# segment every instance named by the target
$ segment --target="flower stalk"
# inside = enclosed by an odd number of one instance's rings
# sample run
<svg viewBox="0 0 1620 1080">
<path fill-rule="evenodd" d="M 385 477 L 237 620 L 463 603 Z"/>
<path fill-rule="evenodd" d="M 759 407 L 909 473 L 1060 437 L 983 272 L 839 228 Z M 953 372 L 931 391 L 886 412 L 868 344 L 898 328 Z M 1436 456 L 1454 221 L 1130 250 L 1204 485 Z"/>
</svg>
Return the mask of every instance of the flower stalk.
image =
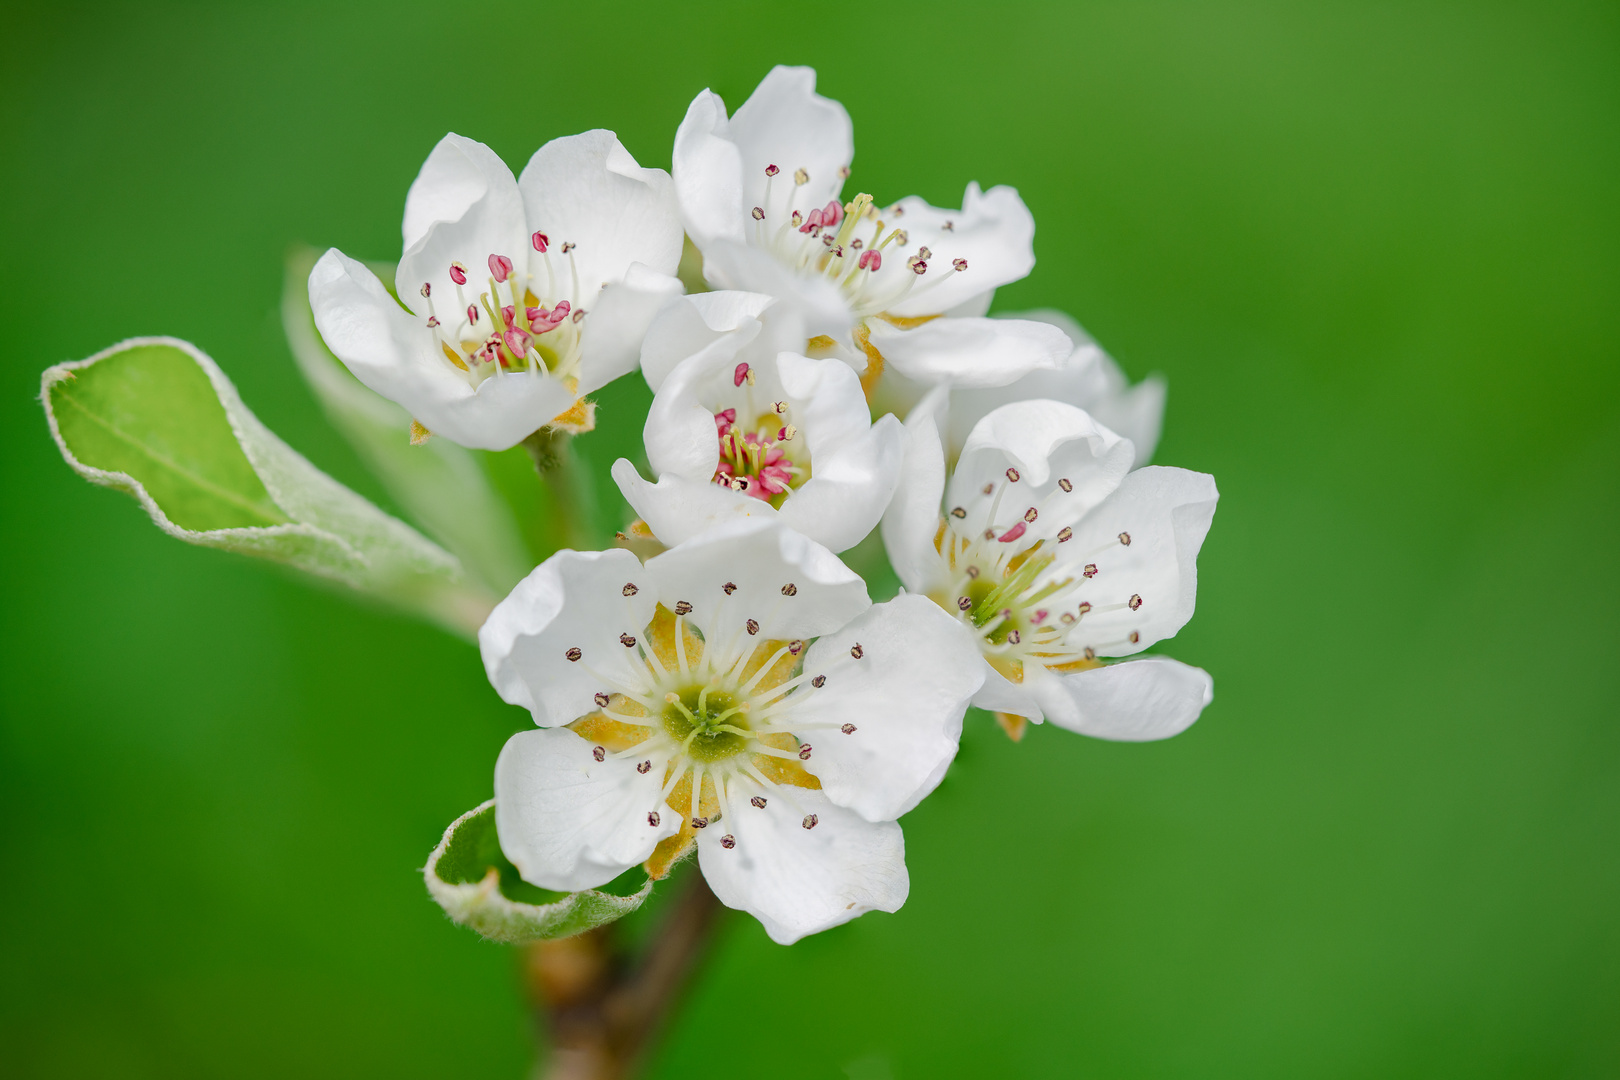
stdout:
<svg viewBox="0 0 1620 1080">
<path fill-rule="evenodd" d="M 572 445 L 570 433 L 548 425 L 537 430 L 520 443 L 530 457 L 540 478 L 550 494 L 554 519 L 552 533 L 557 548 L 572 548 L 576 550 L 591 550 L 597 546 L 601 535 L 598 504 L 595 493 Z"/>
</svg>

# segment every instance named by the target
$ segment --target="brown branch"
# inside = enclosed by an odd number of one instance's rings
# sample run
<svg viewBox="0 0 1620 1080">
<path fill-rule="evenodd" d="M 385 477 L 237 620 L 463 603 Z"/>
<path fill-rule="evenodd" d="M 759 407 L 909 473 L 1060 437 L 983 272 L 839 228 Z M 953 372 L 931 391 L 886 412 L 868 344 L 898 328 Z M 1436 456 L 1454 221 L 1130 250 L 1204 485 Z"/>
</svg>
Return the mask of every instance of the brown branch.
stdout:
<svg viewBox="0 0 1620 1080">
<path fill-rule="evenodd" d="M 615 954 L 609 926 L 563 940 L 540 942 L 529 950 L 526 967 L 530 996 L 550 1037 L 551 1057 L 536 1074 L 548 1080 L 622 1080 L 633 1075 L 704 952 L 722 907 L 699 874 L 691 873 L 683 891 L 641 956 L 632 963 Z"/>
</svg>

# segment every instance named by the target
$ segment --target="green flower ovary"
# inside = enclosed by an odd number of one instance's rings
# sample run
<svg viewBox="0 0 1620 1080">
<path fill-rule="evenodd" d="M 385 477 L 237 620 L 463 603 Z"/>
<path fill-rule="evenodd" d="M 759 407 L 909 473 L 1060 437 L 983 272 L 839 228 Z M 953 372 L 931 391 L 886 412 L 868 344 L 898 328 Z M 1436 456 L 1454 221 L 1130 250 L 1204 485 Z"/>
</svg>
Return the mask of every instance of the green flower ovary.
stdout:
<svg viewBox="0 0 1620 1080">
<path fill-rule="evenodd" d="M 683 745 L 688 756 L 698 762 L 714 762 L 730 758 L 744 751 L 749 743 L 749 730 L 745 710 L 731 693 L 695 685 L 666 694 L 662 722 L 667 735 Z"/>
</svg>

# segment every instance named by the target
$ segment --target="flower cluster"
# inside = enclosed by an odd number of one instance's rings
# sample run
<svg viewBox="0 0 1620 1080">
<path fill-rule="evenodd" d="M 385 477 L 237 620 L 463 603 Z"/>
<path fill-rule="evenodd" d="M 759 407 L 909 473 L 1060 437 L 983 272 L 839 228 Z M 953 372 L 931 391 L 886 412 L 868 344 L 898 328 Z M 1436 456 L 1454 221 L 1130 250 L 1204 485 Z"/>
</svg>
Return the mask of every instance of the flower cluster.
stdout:
<svg viewBox="0 0 1620 1080">
<path fill-rule="evenodd" d="M 714 893 L 786 944 L 874 909 L 896 911 L 909 890 L 899 819 L 939 785 L 954 757 L 969 705 L 992 712 L 1015 740 L 1034 722 L 1121 741 L 1166 738 L 1192 725 L 1213 695 L 1206 672 L 1144 651 L 1176 633 L 1194 614 L 1197 556 L 1218 501 L 1212 477 L 1175 468 L 1142 467 L 1157 443 L 1165 391 L 1156 380 L 1133 386 L 1076 323 L 1058 312 L 989 317 L 994 291 L 1033 270 L 1033 217 L 1013 188 L 968 186 L 959 209 L 849 195 L 854 129 L 843 106 L 816 93 L 812 69 L 776 67 L 734 113 L 710 90 L 696 96 L 674 134 L 672 173 L 641 167 L 610 131 L 592 131 L 546 143 L 517 177 L 483 144 L 448 134 L 432 152 L 406 197 L 401 255 L 392 292 L 362 263 L 332 249 L 316 263 L 308 288 L 317 327 L 331 349 L 365 385 L 411 412 L 414 441 L 434 435 L 487 451 L 595 428 L 591 392 L 638 368 L 654 394 L 644 427 L 645 467 L 620 459 L 611 474 L 635 515 L 636 550 L 557 551 L 500 601 L 478 635 L 486 673 L 502 699 L 529 710 L 537 727 L 511 738 L 495 765 L 495 821 L 502 852 L 532 886 L 574 892 L 600 887 L 639 864 L 655 880 L 692 853 Z M 840 556 L 877 530 L 903 590 L 880 604 Z M 682 268 L 683 244 L 701 258 L 701 277 Z"/>
</svg>

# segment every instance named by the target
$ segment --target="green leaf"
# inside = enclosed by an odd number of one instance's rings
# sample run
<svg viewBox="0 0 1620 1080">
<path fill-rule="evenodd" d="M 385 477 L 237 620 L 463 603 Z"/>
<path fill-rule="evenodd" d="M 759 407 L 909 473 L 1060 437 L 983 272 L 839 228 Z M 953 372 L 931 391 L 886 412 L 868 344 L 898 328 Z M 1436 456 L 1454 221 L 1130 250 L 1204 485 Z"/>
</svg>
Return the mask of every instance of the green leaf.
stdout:
<svg viewBox="0 0 1620 1080">
<path fill-rule="evenodd" d="M 333 426 L 344 436 L 406 514 L 459 558 L 468 571 L 498 594 L 505 594 L 534 565 L 510 508 L 493 487 L 478 453 L 436 436 L 417 446 L 410 443 L 411 416 L 402 408 L 363 386 L 324 345 L 315 326 L 308 298 L 308 275 L 320 253 L 301 247 L 288 254 L 282 301 L 282 320 L 290 348 L 302 374 Z M 381 281 L 392 282 L 392 268 L 378 268 Z"/>
<path fill-rule="evenodd" d="M 637 909 L 651 893 L 652 883 L 641 866 L 635 867 L 600 888 L 570 894 L 544 889 L 526 882 L 500 849 L 495 822 L 495 804 L 492 799 L 460 817 L 448 829 L 423 869 L 428 891 L 455 922 L 470 927 L 488 939 L 510 944 L 570 936 L 613 921 Z"/>
<path fill-rule="evenodd" d="M 68 463 L 87 480 L 133 493 L 162 531 L 184 541 L 274 560 L 379 598 L 471 636 L 494 602 L 490 592 L 467 581 L 457 558 L 321 472 L 272 433 L 243 405 L 235 388 L 211 358 L 187 342 L 170 338 L 145 338 L 126 341 L 88 359 L 45 370 L 41 395 L 52 434 Z"/>
</svg>

